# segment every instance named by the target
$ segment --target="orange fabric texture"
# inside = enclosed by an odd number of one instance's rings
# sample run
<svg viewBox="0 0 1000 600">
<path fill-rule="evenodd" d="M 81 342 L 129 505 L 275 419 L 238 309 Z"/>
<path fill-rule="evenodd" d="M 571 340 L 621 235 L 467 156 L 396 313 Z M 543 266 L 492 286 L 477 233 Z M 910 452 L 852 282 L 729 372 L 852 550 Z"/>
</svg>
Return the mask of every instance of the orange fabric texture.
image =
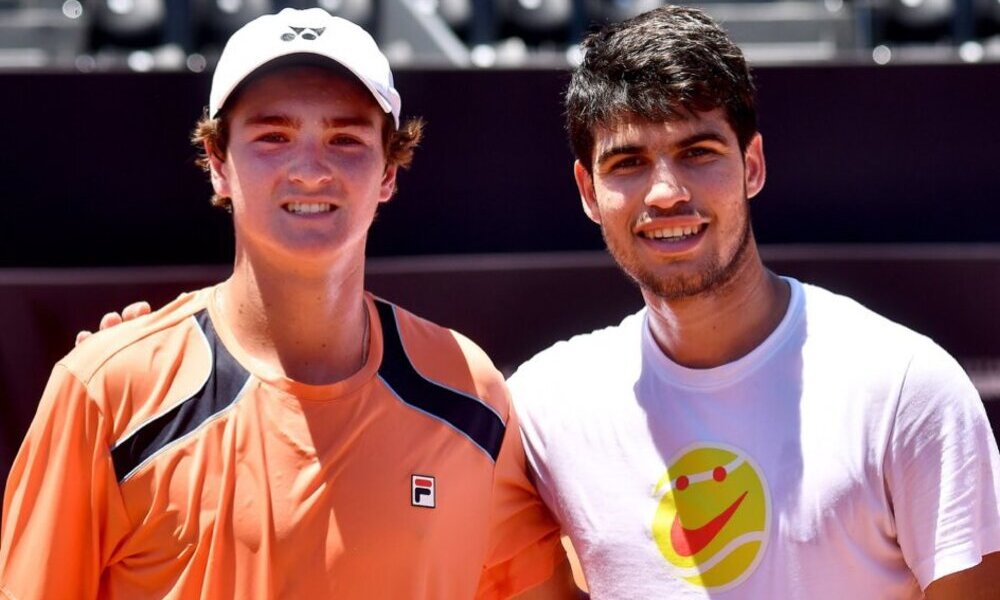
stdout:
<svg viewBox="0 0 1000 600">
<path fill-rule="evenodd" d="M 406 390 L 393 389 L 382 375 L 383 333 L 372 297 L 367 297 L 372 331 L 366 366 L 345 381 L 323 386 L 303 385 L 252 364 L 212 306 L 212 288 L 186 295 L 152 315 L 96 335 L 56 365 L 34 421 L 13 466 L 4 496 L 0 559 L 0 592 L 15 598 L 401 598 L 454 599 L 506 597 L 546 580 L 559 558 L 558 529 L 529 482 L 516 419 L 502 377 L 478 348 L 459 335 L 396 308 L 399 335 L 414 370 L 436 385 L 486 405 L 505 424 L 496 460 L 460 428 L 405 402 Z M 146 444 L 147 453 L 127 464 L 120 460 L 147 432 L 199 398 L 225 387 L 217 356 L 197 318 L 209 323 L 240 378 L 232 399 L 194 419 L 195 427 Z M 433 478 L 434 508 L 413 505 L 414 475 Z"/>
</svg>

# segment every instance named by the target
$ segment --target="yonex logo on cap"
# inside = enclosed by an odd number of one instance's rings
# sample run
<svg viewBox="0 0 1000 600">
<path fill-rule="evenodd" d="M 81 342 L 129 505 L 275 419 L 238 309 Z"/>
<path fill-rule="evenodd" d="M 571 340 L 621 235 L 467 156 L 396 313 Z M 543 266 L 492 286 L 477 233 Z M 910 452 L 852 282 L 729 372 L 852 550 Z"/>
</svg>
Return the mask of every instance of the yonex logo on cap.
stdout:
<svg viewBox="0 0 1000 600">
<path fill-rule="evenodd" d="M 287 32 L 281 35 L 281 40 L 287 42 L 292 41 L 299 37 L 306 40 L 314 40 L 321 36 L 325 30 L 325 27 L 315 28 L 294 27 L 288 26 L 292 31 L 292 33 Z"/>
<path fill-rule="evenodd" d="M 435 478 L 431 476 L 419 475 L 411 475 L 411 505 L 420 507 L 431 508 L 435 508 L 436 504 L 435 483 Z"/>
</svg>

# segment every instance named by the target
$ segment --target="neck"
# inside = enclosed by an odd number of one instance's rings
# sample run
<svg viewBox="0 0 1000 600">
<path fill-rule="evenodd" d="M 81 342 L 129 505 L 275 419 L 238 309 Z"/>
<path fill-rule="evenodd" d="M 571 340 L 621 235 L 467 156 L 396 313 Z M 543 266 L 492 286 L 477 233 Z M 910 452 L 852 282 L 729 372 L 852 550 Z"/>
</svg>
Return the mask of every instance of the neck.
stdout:
<svg viewBox="0 0 1000 600">
<path fill-rule="evenodd" d="M 765 340 L 776 328 L 786 312 L 790 296 L 789 285 L 765 268 L 753 247 L 746 264 L 729 280 L 716 289 L 696 296 L 679 299 L 663 299 L 643 289 L 643 294 L 649 309 L 651 332 L 661 350 L 678 364 L 692 368 L 710 368 L 720 366 L 745 356 Z"/>
<path fill-rule="evenodd" d="M 261 260 L 252 260 L 239 251 L 232 277 L 221 285 L 217 297 L 217 308 L 243 349 L 251 358 L 296 381 L 317 385 L 343 380 L 359 370 L 365 363 L 368 332 L 368 319 L 364 298 L 363 258 L 348 265 L 314 269 L 305 267 L 295 271 Z"/>
</svg>

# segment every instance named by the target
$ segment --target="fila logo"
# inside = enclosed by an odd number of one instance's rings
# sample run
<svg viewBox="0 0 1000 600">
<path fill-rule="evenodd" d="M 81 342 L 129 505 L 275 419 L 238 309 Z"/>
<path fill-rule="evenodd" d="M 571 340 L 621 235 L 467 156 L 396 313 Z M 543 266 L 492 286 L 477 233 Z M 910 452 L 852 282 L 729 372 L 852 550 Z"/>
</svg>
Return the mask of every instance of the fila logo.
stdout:
<svg viewBox="0 0 1000 600">
<path fill-rule="evenodd" d="M 289 26 L 293 33 L 287 32 L 281 35 L 281 41 L 289 42 L 299 37 L 300 37 L 306 40 L 314 40 L 321 36 L 325 30 L 325 28 L 311 28 L 293 27 Z"/>
<path fill-rule="evenodd" d="M 436 504 L 435 483 L 435 478 L 432 476 L 418 475 L 411 475 L 411 505 L 420 507 L 431 508 L 435 508 Z"/>
</svg>

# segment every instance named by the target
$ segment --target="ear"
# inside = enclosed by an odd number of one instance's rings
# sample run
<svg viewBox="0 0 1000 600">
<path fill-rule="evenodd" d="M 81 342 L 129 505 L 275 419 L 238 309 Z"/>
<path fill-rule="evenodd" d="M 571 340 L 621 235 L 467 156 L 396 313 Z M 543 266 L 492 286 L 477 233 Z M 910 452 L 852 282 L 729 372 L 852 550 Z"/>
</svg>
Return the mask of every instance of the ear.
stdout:
<svg viewBox="0 0 1000 600">
<path fill-rule="evenodd" d="M 224 161 L 218 157 L 216 153 L 209 143 L 205 142 L 204 147 L 206 155 L 208 158 L 210 169 L 210 178 L 215 193 L 221 197 L 231 197 L 231 187 L 227 176 L 224 169 Z"/>
<path fill-rule="evenodd" d="M 763 141 L 760 133 L 756 133 L 750 142 L 744 155 L 745 187 L 748 198 L 754 198 L 762 189 L 766 179 L 766 167 L 763 149 Z"/>
<path fill-rule="evenodd" d="M 574 177 L 580 194 L 582 206 L 584 211 L 593 222 L 600 224 L 601 220 L 599 208 L 597 204 L 592 175 L 586 169 L 579 160 L 574 162 Z"/>
<path fill-rule="evenodd" d="M 394 165 L 387 165 L 384 171 L 380 185 L 379 203 L 387 202 L 394 194 L 396 190 L 396 178 L 398 170 L 398 165 L 392 164 Z"/>
</svg>

